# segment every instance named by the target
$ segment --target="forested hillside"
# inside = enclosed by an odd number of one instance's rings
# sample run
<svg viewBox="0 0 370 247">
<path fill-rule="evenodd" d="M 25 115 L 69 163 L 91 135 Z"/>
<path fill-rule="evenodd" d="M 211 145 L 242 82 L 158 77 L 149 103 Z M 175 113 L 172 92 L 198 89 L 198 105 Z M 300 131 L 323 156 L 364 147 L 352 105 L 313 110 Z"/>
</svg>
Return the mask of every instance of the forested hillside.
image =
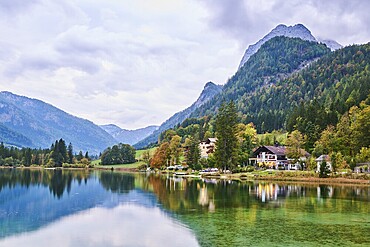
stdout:
<svg viewBox="0 0 370 247">
<path fill-rule="evenodd" d="M 263 95 L 264 88 L 268 88 L 290 75 L 295 71 L 301 68 L 311 61 L 331 52 L 326 46 L 315 42 L 305 41 L 298 38 L 276 37 L 262 45 L 258 52 L 251 56 L 249 60 L 236 73 L 227 83 L 220 94 L 216 95 L 213 99 L 197 109 L 192 115 L 192 117 L 199 117 L 207 115 L 212 115 L 217 109 L 223 101 L 234 100 L 240 113 L 244 113 L 242 117 L 244 123 L 255 119 L 249 108 L 250 104 L 250 98 Z M 269 98 L 262 97 L 260 101 L 265 101 Z M 284 122 L 285 119 L 278 121 L 279 122 Z M 266 130 L 273 129 L 265 127 Z"/>
<path fill-rule="evenodd" d="M 236 73 L 224 87 L 224 91 L 213 100 L 197 110 L 194 116 L 198 117 L 209 114 L 217 109 L 218 105 L 223 101 L 235 100 L 236 105 L 242 122 L 246 123 L 253 122 L 260 133 L 280 129 L 292 130 L 295 125 L 301 126 L 301 131 L 305 128 L 310 128 L 310 122 L 315 126 L 311 127 L 320 131 L 329 124 L 336 124 L 340 116 L 352 106 L 357 105 L 369 95 L 370 81 L 370 44 L 350 46 L 330 53 L 324 48 L 311 42 L 282 37 L 278 37 L 266 42 L 256 54 L 250 58 L 243 68 Z M 305 68 L 287 77 L 288 73 L 294 71 L 298 64 L 313 58 L 323 53 L 326 54 Z M 300 53 L 303 54 L 304 59 L 296 55 Z"/>
<path fill-rule="evenodd" d="M 204 104 L 210 100 L 216 95 L 220 93 L 222 89 L 222 86 L 214 84 L 213 82 L 207 82 L 204 88 L 197 100 L 189 107 L 182 111 L 176 113 L 171 117 L 163 123 L 162 123 L 160 127 L 156 130 L 149 136 L 134 145 L 134 147 L 139 149 L 144 147 L 152 143 L 156 143 L 160 134 L 166 130 L 172 128 L 178 124 L 182 123 L 186 119 L 199 107 Z"/>
</svg>

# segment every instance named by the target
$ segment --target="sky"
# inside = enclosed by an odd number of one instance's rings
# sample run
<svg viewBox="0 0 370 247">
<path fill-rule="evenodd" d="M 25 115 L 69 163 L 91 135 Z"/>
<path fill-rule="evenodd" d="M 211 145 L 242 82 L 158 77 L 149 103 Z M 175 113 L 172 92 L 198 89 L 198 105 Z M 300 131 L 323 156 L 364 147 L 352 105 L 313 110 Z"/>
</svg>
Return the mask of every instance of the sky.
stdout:
<svg viewBox="0 0 370 247">
<path fill-rule="evenodd" d="M 69 113 L 92 121 L 97 124 L 114 124 L 127 129 L 135 129 L 151 125 L 159 125 L 175 113 L 191 105 L 197 99 L 207 81 L 212 81 L 217 84 L 224 84 L 236 71 L 246 48 L 260 39 L 279 24 L 292 25 L 302 22 L 316 37 L 333 39 L 343 45 L 360 44 L 370 42 L 370 0 L 290 0 L 93 0 L 0 0 L 0 91 L 8 91 L 47 102 Z"/>
</svg>

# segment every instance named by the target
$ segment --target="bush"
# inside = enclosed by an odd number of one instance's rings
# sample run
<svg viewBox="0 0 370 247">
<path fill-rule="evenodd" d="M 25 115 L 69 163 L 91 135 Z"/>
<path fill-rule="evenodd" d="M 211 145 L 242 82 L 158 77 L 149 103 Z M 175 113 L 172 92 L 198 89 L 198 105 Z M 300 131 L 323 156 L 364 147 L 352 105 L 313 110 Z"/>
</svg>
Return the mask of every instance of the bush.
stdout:
<svg viewBox="0 0 370 247">
<path fill-rule="evenodd" d="M 246 172 L 252 172 L 256 169 L 252 166 L 247 166 L 245 169 Z"/>
<path fill-rule="evenodd" d="M 147 169 L 147 165 L 145 164 L 141 164 L 143 165 L 138 166 L 138 170 L 146 170 Z"/>
<path fill-rule="evenodd" d="M 199 163 L 195 165 L 194 168 L 194 169 L 199 171 L 202 170 L 202 165 Z"/>
<path fill-rule="evenodd" d="M 319 176 L 320 178 L 324 178 L 328 177 L 329 172 L 330 174 L 329 167 L 326 162 L 327 161 L 323 161 L 320 166 L 319 172 Z"/>
<path fill-rule="evenodd" d="M 71 164 L 63 163 L 62 166 L 64 168 L 92 168 L 93 166 L 88 165 L 80 163 L 76 164 Z"/>
<path fill-rule="evenodd" d="M 242 169 L 241 167 L 236 167 L 232 169 L 231 172 L 234 173 L 239 173 L 243 170 Z"/>
</svg>

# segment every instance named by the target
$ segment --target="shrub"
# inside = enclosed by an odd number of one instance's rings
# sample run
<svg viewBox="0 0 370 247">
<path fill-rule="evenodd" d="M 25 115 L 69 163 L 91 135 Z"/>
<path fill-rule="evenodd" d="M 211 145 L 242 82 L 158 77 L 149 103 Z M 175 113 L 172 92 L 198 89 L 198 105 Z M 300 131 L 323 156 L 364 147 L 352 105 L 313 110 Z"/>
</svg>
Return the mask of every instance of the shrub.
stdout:
<svg viewBox="0 0 370 247">
<path fill-rule="evenodd" d="M 246 172 L 252 172 L 256 169 L 252 166 L 247 166 L 245 169 Z"/>
<path fill-rule="evenodd" d="M 329 172 L 329 167 L 326 162 L 325 160 L 321 163 L 319 171 L 319 176 L 320 178 L 324 178 L 328 177 L 328 175 L 330 171 Z"/>
</svg>

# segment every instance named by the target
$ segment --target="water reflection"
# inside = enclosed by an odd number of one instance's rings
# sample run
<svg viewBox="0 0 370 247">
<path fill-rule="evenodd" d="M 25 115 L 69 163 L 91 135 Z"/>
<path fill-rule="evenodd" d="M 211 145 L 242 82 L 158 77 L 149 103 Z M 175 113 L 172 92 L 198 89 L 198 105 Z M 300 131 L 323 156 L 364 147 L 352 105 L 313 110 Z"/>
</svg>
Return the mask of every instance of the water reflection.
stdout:
<svg viewBox="0 0 370 247">
<path fill-rule="evenodd" d="M 46 227 L 33 232 L 0 240 L 0 246 L 33 246 L 46 247 L 53 246 L 57 247 L 74 246 L 102 246 L 106 247 L 113 246 L 182 246 L 186 247 L 193 246 L 198 246 L 197 240 L 189 229 L 167 217 L 163 212 L 157 208 L 147 208 L 131 204 L 125 204 L 109 209 L 100 207 L 78 213 L 61 219 Z"/>
<path fill-rule="evenodd" d="M 334 235 L 344 244 L 370 244 L 368 233 L 370 229 L 370 186 L 339 186 L 293 183 L 241 182 L 224 180 L 161 176 L 153 174 L 129 174 L 112 172 L 56 170 L 36 170 L 2 169 L 0 173 L 0 240 L 0 246 L 19 245 L 28 238 L 41 243 L 50 239 L 59 239 L 62 235 L 71 236 L 61 240 L 62 246 L 137 246 L 138 240 L 146 242 L 141 246 L 157 246 L 146 239 L 152 239 L 165 242 L 161 246 L 178 246 L 162 238 L 175 236 L 189 246 L 208 246 L 244 246 L 273 245 L 278 240 L 286 245 L 295 245 L 306 242 L 309 236 L 315 245 L 331 245 L 331 242 L 321 242 L 328 236 Z M 274 235 L 270 232 L 289 232 L 289 234 Z M 177 222 L 183 222 L 190 230 Z"/>
<path fill-rule="evenodd" d="M 248 208 L 255 204 L 269 206 L 269 202 L 274 202 L 273 207 L 278 203 L 282 206 L 288 206 L 292 202 L 297 203 L 297 199 L 305 199 L 300 202 L 306 204 L 306 199 L 310 198 L 311 204 L 314 205 L 326 198 L 340 199 L 369 202 L 370 200 L 370 190 L 369 186 L 336 186 L 328 185 L 280 183 L 266 182 L 241 182 L 225 180 L 197 179 L 166 176 L 166 177 L 153 175 L 147 178 L 147 182 L 152 185 L 153 191 L 164 206 L 172 211 L 178 212 L 197 211 L 209 211 L 213 212 L 218 208 L 232 208 L 239 207 Z M 369 211 L 369 207 L 362 207 L 365 212 Z M 141 179 L 140 177 L 135 179 Z"/>
<path fill-rule="evenodd" d="M 64 192 L 66 191 L 69 193 L 71 190 L 71 185 L 73 180 L 77 181 L 79 185 L 83 182 L 86 183 L 89 178 L 91 173 L 85 170 L 72 171 L 68 171 L 59 169 L 33 170 L 27 169 L 22 170 L 16 169 L 1 169 L 0 174 L 0 192 L 6 187 L 13 188 L 17 186 L 29 188 L 30 186 L 39 185 L 46 187 L 48 187 L 51 193 L 58 198 L 61 198 Z"/>
</svg>

